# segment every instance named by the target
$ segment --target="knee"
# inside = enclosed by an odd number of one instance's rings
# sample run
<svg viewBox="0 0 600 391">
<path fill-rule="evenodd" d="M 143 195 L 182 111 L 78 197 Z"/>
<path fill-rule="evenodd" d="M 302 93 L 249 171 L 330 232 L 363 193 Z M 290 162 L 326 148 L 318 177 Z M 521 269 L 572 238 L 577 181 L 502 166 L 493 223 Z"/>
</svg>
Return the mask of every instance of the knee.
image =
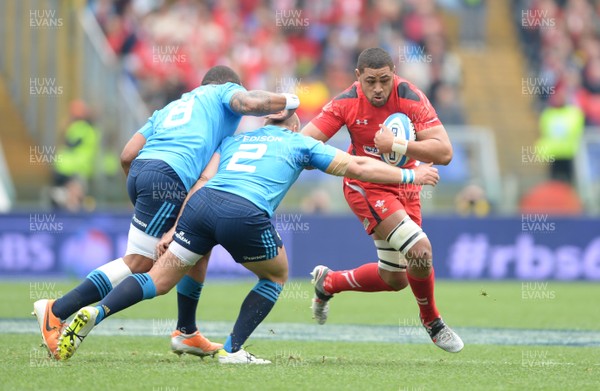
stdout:
<svg viewBox="0 0 600 391">
<path fill-rule="evenodd" d="M 422 270 L 427 271 L 431 270 L 432 266 L 432 249 L 430 243 L 425 237 L 418 242 L 406 253 L 407 265 L 407 270 Z"/>
<path fill-rule="evenodd" d="M 276 268 L 269 268 L 269 270 L 254 271 L 255 275 L 260 279 L 268 280 L 280 285 L 284 285 L 288 279 L 289 270 L 286 264 L 286 267 Z"/>
<path fill-rule="evenodd" d="M 288 279 L 288 271 L 286 270 L 287 271 L 275 274 L 270 275 L 268 279 L 278 284 L 283 286 L 287 281 Z"/>
<path fill-rule="evenodd" d="M 123 257 L 124 263 L 128 266 L 132 273 L 146 273 L 152 268 L 153 264 L 153 260 L 142 255 L 136 254 L 130 254 Z"/>
<path fill-rule="evenodd" d="M 379 269 L 380 276 L 385 283 L 391 287 L 395 291 L 400 291 L 408 286 L 408 281 L 405 273 L 401 272 L 391 272 L 384 270 Z"/>
<path fill-rule="evenodd" d="M 408 250 L 405 255 L 406 259 L 413 260 L 417 260 L 421 259 L 432 260 L 432 250 L 431 246 L 429 242 L 426 238 L 423 238 Z M 423 265 L 418 265 L 421 266 Z"/>
</svg>

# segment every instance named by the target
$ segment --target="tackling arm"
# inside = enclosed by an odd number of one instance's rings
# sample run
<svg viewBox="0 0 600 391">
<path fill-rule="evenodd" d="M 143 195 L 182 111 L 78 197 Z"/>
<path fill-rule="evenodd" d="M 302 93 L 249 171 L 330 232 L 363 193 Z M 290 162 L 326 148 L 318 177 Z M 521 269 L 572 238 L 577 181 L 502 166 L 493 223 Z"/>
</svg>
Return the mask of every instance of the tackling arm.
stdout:
<svg viewBox="0 0 600 391">
<path fill-rule="evenodd" d="M 296 95 L 284 93 L 280 94 L 259 90 L 237 92 L 231 97 L 230 104 L 231 109 L 235 112 L 244 115 L 262 116 L 277 113 L 283 110 L 288 110 L 288 116 L 291 116 L 299 105 L 299 100 Z"/>
<path fill-rule="evenodd" d="M 386 164 L 382 162 L 368 157 L 354 156 L 348 154 L 342 151 L 337 151 L 335 157 L 326 170 L 327 173 L 338 176 L 343 176 L 368 182 L 379 183 L 413 183 L 417 185 L 430 185 L 435 186 L 439 180 L 438 170 L 433 167 L 431 163 L 417 166 L 414 170 L 395 167 Z"/>
</svg>

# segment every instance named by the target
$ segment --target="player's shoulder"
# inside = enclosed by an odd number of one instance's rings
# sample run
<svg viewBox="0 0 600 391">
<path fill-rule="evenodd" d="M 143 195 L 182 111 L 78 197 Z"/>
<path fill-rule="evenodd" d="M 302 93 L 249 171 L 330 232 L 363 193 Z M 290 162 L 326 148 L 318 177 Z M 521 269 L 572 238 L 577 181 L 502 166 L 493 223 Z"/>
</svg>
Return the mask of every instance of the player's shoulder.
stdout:
<svg viewBox="0 0 600 391">
<path fill-rule="evenodd" d="M 323 142 L 314 138 L 300 133 L 296 133 L 292 132 L 295 143 L 298 147 L 304 149 L 313 150 L 314 148 L 318 148 L 325 145 Z"/>
<path fill-rule="evenodd" d="M 245 87 L 239 84 L 231 82 L 227 82 L 227 83 L 217 85 L 220 89 L 224 91 L 235 90 L 246 91 Z"/>
<path fill-rule="evenodd" d="M 234 90 L 247 91 L 244 87 L 238 84 L 230 82 L 222 84 L 212 84 L 202 85 L 192 90 L 192 94 L 193 93 L 197 95 L 202 95 L 208 93 L 217 95 L 225 93 L 229 91 L 236 91 Z"/>
<path fill-rule="evenodd" d="M 232 140 L 236 142 L 279 142 L 289 137 L 285 129 L 275 125 L 264 125 L 264 126 L 247 131 L 242 132 L 237 134 L 233 136 Z"/>
<path fill-rule="evenodd" d="M 353 99 L 358 99 L 358 88 L 359 84 L 358 82 L 354 82 L 353 84 L 346 89 L 341 93 L 334 97 L 333 101 L 341 103 L 344 103 L 349 100 L 350 101 L 355 100 Z"/>
<path fill-rule="evenodd" d="M 424 95 L 422 91 L 408 80 L 396 75 L 394 78 L 395 91 L 399 99 L 415 102 L 420 102 Z"/>
</svg>

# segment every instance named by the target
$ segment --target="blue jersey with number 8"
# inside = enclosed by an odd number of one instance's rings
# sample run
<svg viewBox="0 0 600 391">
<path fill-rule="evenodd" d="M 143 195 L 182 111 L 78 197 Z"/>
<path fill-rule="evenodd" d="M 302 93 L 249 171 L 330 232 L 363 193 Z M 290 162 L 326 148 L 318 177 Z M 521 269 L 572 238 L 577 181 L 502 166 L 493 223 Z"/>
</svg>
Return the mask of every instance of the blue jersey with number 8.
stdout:
<svg viewBox="0 0 600 391">
<path fill-rule="evenodd" d="M 195 183 L 221 141 L 226 137 L 234 134 L 241 119 L 241 115 L 232 111 L 229 104 L 232 96 L 236 92 L 246 90 L 241 86 L 233 83 L 219 85 L 208 85 L 202 86 L 182 95 L 180 99 L 172 102 L 162 109 L 155 112 L 145 125 L 139 131 L 147 140 L 137 159 L 157 159 L 163 161 L 173 168 L 184 184 L 187 190 Z"/>
<path fill-rule="evenodd" d="M 271 216 L 291 186 L 305 167 L 313 167 L 325 172 L 337 153 L 336 149 L 310 137 L 305 136 L 280 127 L 269 125 L 253 131 L 226 138 L 217 151 L 220 155 L 220 161 L 217 174 L 204 186 L 238 195 L 248 200 Z"/>
</svg>

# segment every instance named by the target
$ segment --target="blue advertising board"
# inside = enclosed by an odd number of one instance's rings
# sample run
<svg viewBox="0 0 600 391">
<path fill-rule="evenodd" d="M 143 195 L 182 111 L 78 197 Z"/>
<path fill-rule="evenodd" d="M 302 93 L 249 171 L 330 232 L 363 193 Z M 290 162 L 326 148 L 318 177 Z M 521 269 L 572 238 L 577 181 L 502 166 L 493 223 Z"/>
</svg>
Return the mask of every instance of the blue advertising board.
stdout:
<svg viewBox="0 0 600 391">
<path fill-rule="evenodd" d="M 437 278 L 467 279 L 574 280 L 600 280 L 600 220 L 591 218 L 560 218 L 539 214 L 504 218 L 484 218 L 424 217 L 424 228 L 432 244 Z M 130 216 L 126 213 L 68 214 L 40 213 L 0 215 L 0 277 L 12 277 L 41 275 L 59 277 L 82 277 L 95 268 L 125 253 Z M 273 223 L 282 237 L 289 257 L 291 278 L 307 278 L 314 265 L 325 264 L 334 269 L 348 269 L 377 260 L 372 238 L 366 235 L 360 222 L 354 216 L 330 216 L 284 213 L 273 216 Z M 226 251 L 220 247 L 213 250 L 208 272 L 208 278 L 236 278 L 253 276 L 246 269 L 234 262 Z"/>
</svg>

